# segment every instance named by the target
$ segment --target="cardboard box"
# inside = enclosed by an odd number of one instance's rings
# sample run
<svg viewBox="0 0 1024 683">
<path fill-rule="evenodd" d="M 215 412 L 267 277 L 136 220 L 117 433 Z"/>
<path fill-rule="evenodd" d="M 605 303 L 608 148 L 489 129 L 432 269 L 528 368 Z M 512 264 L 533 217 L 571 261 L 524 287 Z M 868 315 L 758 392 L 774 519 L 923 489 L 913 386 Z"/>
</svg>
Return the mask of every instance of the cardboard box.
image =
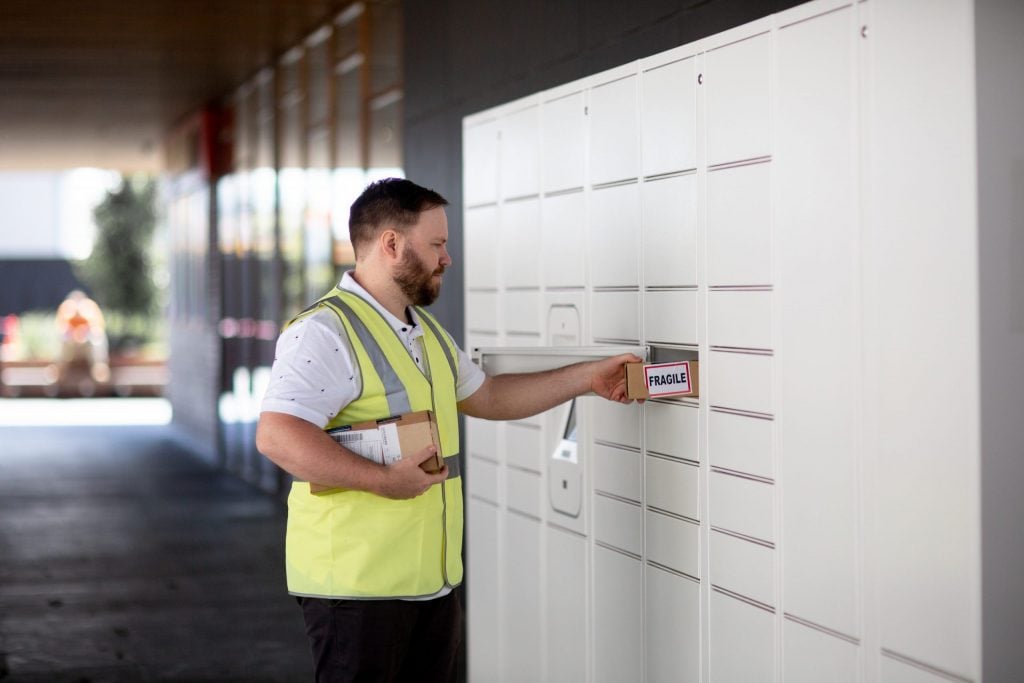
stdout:
<svg viewBox="0 0 1024 683">
<path fill-rule="evenodd" d="M 653 364 L 631 363 L 625 364 L 627 398 L 635 399 L 645 399 L 659 397 L 678 396 L 699 397 L 699 363 L 695 360 Z"/>
<path fill-rule="evenodd" d="M 415 454 L 432 444 L 438 450 L 433 458 L 421 463 L 420 467 L 428 472 L 435 472 L 443 468 L 443 457 L 441 453 L 437 423 L 432 411 L 424 410 L 336 428 L 327 432 L 338 443 L 353 452 L 369 460 L 386 465 Z M 310 491 L 315 493 L 335 488 L 310 482 Z"/>
</svg>

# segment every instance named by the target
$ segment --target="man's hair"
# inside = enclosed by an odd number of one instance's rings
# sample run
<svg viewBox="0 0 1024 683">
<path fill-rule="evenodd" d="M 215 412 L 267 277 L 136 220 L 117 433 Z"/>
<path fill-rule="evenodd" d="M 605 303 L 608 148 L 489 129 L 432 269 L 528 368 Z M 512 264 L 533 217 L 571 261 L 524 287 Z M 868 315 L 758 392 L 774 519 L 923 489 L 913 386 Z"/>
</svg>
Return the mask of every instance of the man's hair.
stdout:
<svg viewBox="0 0 1024 683">
<path fill-rule="evenodd" d="M 358 255 L 361 246 L 371 242 L 382 228 L 390 227 L 402 232 L 416 223 L 421 212 L 440 206 L 446 206 L 449 202 L 442 196 L 433 190 L 422 187 L 406 179 L 394 178 L 388 178 L 371 183 L 367 187 L 351 206 L 349 222 L 350 239 L 354 249 Z"/>
</svg>

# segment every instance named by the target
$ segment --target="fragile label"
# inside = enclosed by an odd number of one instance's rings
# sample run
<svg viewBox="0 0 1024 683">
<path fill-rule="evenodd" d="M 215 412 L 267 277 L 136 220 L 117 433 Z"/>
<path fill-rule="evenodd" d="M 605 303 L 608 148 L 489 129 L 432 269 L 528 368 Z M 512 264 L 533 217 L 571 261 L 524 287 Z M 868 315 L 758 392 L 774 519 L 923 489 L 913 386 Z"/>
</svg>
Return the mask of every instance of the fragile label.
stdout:
<svg viewBox="0 0 1024 683">
<path fill-rule="evenodd" d="M 644 366 L 645 381 L 651 397 L 691 393 L 691 389 L 690 365 L 688 361 L 648 365 Z"/>
</svg>

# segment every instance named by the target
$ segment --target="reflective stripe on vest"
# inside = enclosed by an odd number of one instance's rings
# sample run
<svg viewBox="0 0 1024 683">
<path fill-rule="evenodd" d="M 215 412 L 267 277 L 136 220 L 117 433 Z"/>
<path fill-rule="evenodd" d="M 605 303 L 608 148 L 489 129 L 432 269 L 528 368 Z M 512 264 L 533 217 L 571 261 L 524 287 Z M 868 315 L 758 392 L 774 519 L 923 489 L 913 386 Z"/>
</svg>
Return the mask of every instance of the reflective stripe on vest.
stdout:
<svg viewBox="0 0 1024 683">
<path fill-rule="evenodd" d="M 450 471 L 447 480 L 414 499 L 396 501 L 361 491 L 338 489 L 318 495 L 310 494 L 308 483 L 294 482 L 290 495 L 286 549 L 289 592 L 298 595 L 338 598 L 418 597 L 432 594 L 444 587 L 458 585 L 462 579 L 463 501 L 458 452 L 459 441 L 455 389 L 457 375 L 456 352 L 448 336 L 426 312 L 416 310 L 424 328 L 423 344 L 431 374 L 428 381 L 393 328 L 372 305 L 355 294 L 335 288 L 303 315 L 323 305 L 333 310 L 342 322 L 362 377 L 361 395 L 338 414 L 324 429 L 411 411 L 432 409 L 437 417 L 442 454 Z"/>
</svg>

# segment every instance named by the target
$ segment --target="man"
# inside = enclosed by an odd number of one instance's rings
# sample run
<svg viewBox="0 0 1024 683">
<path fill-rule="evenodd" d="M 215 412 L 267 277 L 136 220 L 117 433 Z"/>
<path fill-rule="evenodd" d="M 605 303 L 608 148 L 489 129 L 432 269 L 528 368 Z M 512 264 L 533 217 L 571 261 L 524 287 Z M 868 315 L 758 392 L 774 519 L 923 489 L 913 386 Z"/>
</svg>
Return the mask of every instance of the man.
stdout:
<svg viewBox="0 0 1024 683">
<path fill-rule="evenodd" d="M 535 374 L 485 376 L 423 307 L 436 301 L 444 272 L 453 261 L 447 251 L 446 199 L 405 179 L 388 179 L 371 184 L 351 206 L 350 233 L 357 264 L 331 292 L 287 326 L 281 336 L 257 431 L 257 448 L 296 479 L 290 492 L 286 553 L 289 592 L 299 599 L 311 643 L 317 681 L 453 681 L 461 632 L 462 608 L 454 591 L 462 580 L 462 491 L 458 463 L 458 411 L 483 419 L 517 419 L 536 414 L 589 391 L 626 404 L 622 364 L 641 359 L 626 355 Z M 418 410 L 432 410 L 436 416 L 445 466 L 430 474 L 419 465 L 435 455 L 433 446 L 386 466 L 365 459 L 336 443 L 326 429 Z M 308 481 L 336 488 L 312 494 Z"/>
</svg>

